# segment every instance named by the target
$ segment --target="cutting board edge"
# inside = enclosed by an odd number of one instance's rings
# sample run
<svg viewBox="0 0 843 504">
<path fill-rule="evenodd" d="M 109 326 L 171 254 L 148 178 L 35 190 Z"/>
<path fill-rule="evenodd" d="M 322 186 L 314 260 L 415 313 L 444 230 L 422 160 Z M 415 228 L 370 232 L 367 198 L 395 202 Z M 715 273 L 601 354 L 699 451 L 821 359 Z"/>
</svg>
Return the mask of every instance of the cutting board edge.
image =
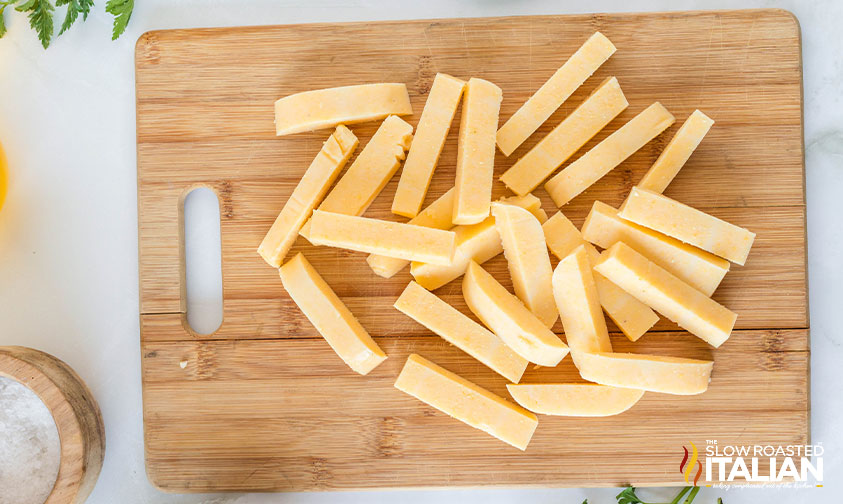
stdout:
<svg viewBox="0 0 843 504">
<path fill-rule="evenodd" d="M 603 16 L 642 16 L 662 14 L 671 15 L 700 15 L 742 11 L 754 11 L 787 16 L 794 23 L 799 41 L 799 71 L 800 105 L 802 116 L 800 144 L 802 157 L 803 223 L 808 209 L 805 206 L 805 178 L 806 174 L 804 158 L 805 154 L 804 139 L 804 90 L 801 48 L 802 44 L 799 21 L 791 12 L 784 9 L 744 9 L 738 10 L 730 9 L 711 11 L 681 11 L 662 13 L 635 13 L 601 14 L 525 16 L 500 16 L 480 18 L 463 18 L 467 20 L 480 20 L 527 17 L 549 18 L 564 17 L 599 18 Z M 293 27 L 323 24 L 324 25 L 374 24 L 363 22 L 345 22 L 341 23 L 311 23 L 288 25 L 277 25 L 238 27 L 222 27 L 214 28 L 155 30 L 145 33 L 139 37 L 136 47 L 151 34 L 167 32 L 222 32 L 241 29 L 263 29 L 282 26 Z M 450 486 L 436 487 L 422 486 L 372 487 L 363 486 L 359 487 L 294 489 L 289 491 L 330 490 L 345 490 L 383 488 L 409 489 L 416 488 L 478 488 L 481 486 Z M 499 488 L 563 488 L 576 485 L 487 485 Z M 147 463 L 147 473 L 151 482 L 158 488 L 167 492 L 185 491 L 185 489 L 176 489 L 159 486 L 154 475 L 156 471 L 151 471 Z M 807 421 L 806 437 L 810 443 L 810 389 L 806 392 L 807 406 L 806 411 Z M 424 22 L 435 22 L 440 19 L 430 19 L 428 20 L 393 20 L 374 22 L 377 23 Z M 810 319 L 806 317 L 806 327 L 798 329 L 805 329 L 810 344 Z M 807 288 L 808 276 L 806 272 L 805 280 L 806 284 L 805 302 L 808 303 L 808 292 Z M 657 483 L 643 483 L 639 486 L 664 486 Z M 810 359 L 808 359 L 808 383 L 810 388 Z M 140 315 L 155 314 L 159 312 L 145 312 L 141 308 Z M 140 192 L 140 166 L 138 166 L 138 186 Z M 805 246 L 807 250 L 807 227 L 805 227 Z M 144 427 L 146 427 L 146 412 L 144 408 Z M 807 252 L 805 258 L 805 271 L 807 272 Z M 613 487 L 617 484 L 598 485 L 600 486 Z M 679 485 L 675 481 L 666 485 Z M 805 352 L 810 356 L 810 346 Z M 141 332 L 141 342 L 143 345 L 143 332 Z M 187 489 L 192 492 L 201 490 Z M 145 454 L 148 449 L 145 443 Z M 185 313 L 183 308 L 180 313 Z M 142 306 L 142 296 L 140 302 Z"/>
<path fill-rule="evenodd" d="M 730 9 L 658 11 L 614 12 L 604 12 L 569 14 L 564 13 L 550 14 L 522 14 L 498 16 L 479 16 L 427 18 L 387 19 L 372 21 L 324 21 L 282 24 L 271 24 L 185 28 L 170 28 L 149 30 L 139 35 L 135 45 L 135 64 L 138 64 L 137 56 L 140 46 L 156 35 L 162 34 L 166 35 L 175 34 L 203 35 L 233 31 L 264 31 L 268 29 L 291 28 L 310 28 L 320 26 L 367 26 L 383 24 L 408 23 L 432 23 L 457 20 L 464 21 L 482 21 L 527 18 L 539 19 L 560 18 L 589 18 L 597 20 L 609 17 L 643 17 L 663 15 L 672 17 L 714 15 L 738 12 L 778 15 L 787 18 L 793 23 L 799 40 L 800 58 L 800 74 L 802 69 L 801 47 L 802 49 L 801 24 L 793 12 L 783 8 L 749 8 L 747 9 Z"/>
</svg>

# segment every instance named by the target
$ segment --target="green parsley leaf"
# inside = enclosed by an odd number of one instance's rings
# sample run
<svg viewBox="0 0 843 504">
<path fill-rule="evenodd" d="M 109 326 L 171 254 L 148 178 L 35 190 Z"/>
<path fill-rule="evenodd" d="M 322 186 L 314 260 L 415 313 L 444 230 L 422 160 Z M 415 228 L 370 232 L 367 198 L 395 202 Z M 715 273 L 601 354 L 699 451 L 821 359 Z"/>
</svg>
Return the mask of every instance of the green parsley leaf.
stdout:
<svg viewBox="0 0 843 504">
<path fill-rule="evenodd" d="M 36 32 L 39 40 L 45 49 L 49 47 L 54 35 L 54 24 L 53 15 L 56 7 L 66 7 L 65 16 L 57 36 L 61 35 L 71 28 L 78 20 L 80 16 L 85 22 L 93 7 L 95 0 L 0 0 L 0 38 L 7 32 L 4 13 L 7 7 L 11 7 L 20 12 L 27 13 L 30 25 Z M 113 31 L 112 35 L 114 40 L 124 33 L 132 14 L 134 6 L 134 0 L 107 0 L 106 11 L 114 16 Z"/>
<path fill-rule="evenodd" d="M 646 504 L 638 498 L 635 492 L 635 487 L 629 486 L 616 496 L 618 504 Z"/>
<path fill-rule="evenodd" d="M 5 24 L 4 17 L 4 13 L 6 5 L 3 5 L 0 9 L 0 38 L 2 38 L 5 34 L 7 30 Z"/>
<path fill-rule="evenodd" d="M 16 7 L 16 10 L 20 12 L 27 12 L 31 27 L 35 30 L 42 45 L 45 49 L 49 47 L 54 31 L 53 15 L 54 7 L 49 0 L 28 0 L 23 4 Z"/>
<path fill-rule="evenodd" d="M 108 0 L 105 11 L 115 16 L 113 27 L 112 40 L 115 40 L 121 36 L 125 31 L 132 14 L 134 6 L 134 0 Z"/>
<path fill-rule="evenodd" d="M 626 488 L 620 493 L 616 497 L 618 504 L 657 504 L 655 503 L 648 503 L 643 501 L 636 495 L 634 487 L 631 486 Z M 683 504 L 691 504 L 700 490 L 700 487 L 692 487 L 688 486 L 683 488 L 670 503 L 665 504 L 678 504 L 683 497 L 688 494 Z"/>
<path fill-rule="evenodd" d="M 56 6 L 60 6 L 67 5 L 66 15 L 59 34 L 60 35 L 67 31 L 76 21 L 79 15 L 82 14 L 83 21 L 86 20 L 91 8 L 93 5 L 93 0 L 56 0 Z"/>
</svg>

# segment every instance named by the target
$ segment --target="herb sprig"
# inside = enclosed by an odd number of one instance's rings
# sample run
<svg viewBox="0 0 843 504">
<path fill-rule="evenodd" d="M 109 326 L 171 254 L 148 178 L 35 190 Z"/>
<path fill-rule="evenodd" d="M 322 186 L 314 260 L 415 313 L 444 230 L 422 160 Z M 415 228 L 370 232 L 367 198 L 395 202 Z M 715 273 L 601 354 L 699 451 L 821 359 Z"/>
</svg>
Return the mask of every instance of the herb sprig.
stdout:
<svg viewBox="0 0 843 504">
<path fill-rule="evenodd" d="M 668 503 L 649 503 L 641 500 L 635 493 L 635 488 L 630 486 L 625 489 L 620 493 L 616 497 L 618 504 L 681 504 L 691 504 L 699 492 L 701 487 L 692 486 L 685 487 L 679 492 L 673 500 Z M 722 504 L 722 499 L 718 499 L 718 504 Z M 684 501 L 680 500 L 684 497 L 686 497 Z"/>
<path fill-rule="evenodd" d="M 26 14 L 31 27 L 36 33 L 43 47 L 48 48 L 54 37 L 54 14 L 56 7 L 66 7 L 63 23 L 56 37 L 62 35 L 81 17 L 84 23 L 94 5 L 94 0 L 55 0 L 55 3 L 51 0 L 0 0 L 0 39 L 6 34 L 5 12 L 8 8 L 12 8 L 16 11 Z M 112 40 L 119 38 L 125 31 L 132 14 L 134 6 L 134 0 L 108 0 L 105 7 L 106 12 L 114 16 L 112 35 Z"/>
<path fill-rule="evenodd" d="M 83 23 L 86 19 L 93 5 L 93 0 L 56 0 L 56 6 L 60 6 L 67 5 L 66 15 L 59 34 L 60 35 L 67 31 L 70 27 L 77 19 L 80 14 L 82 15 Z"/>
</svg>

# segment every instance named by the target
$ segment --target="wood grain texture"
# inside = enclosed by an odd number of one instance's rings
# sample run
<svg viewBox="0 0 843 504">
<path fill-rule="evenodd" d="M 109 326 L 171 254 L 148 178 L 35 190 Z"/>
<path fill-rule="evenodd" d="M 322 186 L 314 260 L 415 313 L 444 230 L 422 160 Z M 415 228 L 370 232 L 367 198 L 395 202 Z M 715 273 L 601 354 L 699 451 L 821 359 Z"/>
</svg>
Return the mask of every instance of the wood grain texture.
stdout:
<svg viewBox="0 0 843 504">
<path fill-rule="evenodd" d="M 663 332 L 646 334 L 637 344 L 615 335 L 612 342 L 617 350 L 716 360 L 710 391 L 698 396 L 675 396 L 647 393 L 639 404 L 619 416 L 588 420 L 543 416 L 526 454 L 441 414 L 393 388 L 393 383 L 409 353 L 417 353 L 506 398 L 505 380 L 437 337 L 383 337 L 376 340 L 390 357 L 366 377 L 357 376 L 332 353 L 325 342 L 317 339 L 147 342 L 142 346 L 148 470 L 155 483 L 166 490 L 264 490 L 364 488 L 467 485 L 518 486 L 677 484 L 682 478 L 676 470 L 686 442 L 717 438 L 721 444 L 763 441 L 775 444 L 807 441 L 807 330 L 739 331 L 717 352 L 687 333 Z M 581 381 L 569 358 L 555 368 L 529 368 L 521 382 Z"/>
<path fill-rule="evenodd" d="M 79 376 L 64 362 L 46 353 L 26 347 L 7 346 L 0 348 L 0 376 L 10 377 L 28 387 L 44 402 L 54 419 L 60 439 L 60 452 L 59 471 L 53 488 L 44 504 L 82 504 L 94 488 L 103 463 L 105 447 L 105 431 L 100 409 L 91 392 Z"/>
<path fill-rule="evenodd" d="M 808 334 L 800 38 L 795 18 L 781 10 L 680 13 L 496 18 L 161 31 L 147 33 L 139 40 L 136 53 L 141 327 L 147 469 L 153 483 L 169 491 L 288 490 L 437 486 L 551 486 L 680 484 L 681 444 L 715 438 L 722 443 L 805 443 L 808 439 Z M 571 112 L 604 77 L 617 76 L 631 106 L 580 151 L 573 160 L 657 99 L 677 117 L 676 124 L 562 209 L 579 226 L 596 198 L 617 207 L 685 119 L 697 107 L 717 122 L 665 194 L 751 230 L 759 236 L 744 268 L 735 265 L 713 297 L 739 314 L 735 335 L 716 352 L 665 320 L 636 344 L 612 334 L 619 350 L 716 359 L 714 377 L 708 393 L 690 398 L 648 394 L 633 409 L 617 417 L 589 420 L 542 417 L 531 446 L 524 455 L 395 391 L 391 386 L 409 352 L 416 352 L 505 396 L 504 380 L 391 307 L 411 277 L 406 269 L 388 281 L 372 274 L 362 254 L 298 242 L 291 253 L 302 251 L 391 357 L 368 377 L 354 376 L 330 350 L 284 292 L 276 271 L 266 266 L 255 250 L 330 130 L 275 138 L 272 103 L 281 96 L 308 89 L 382 81 L 407 83 L 416 115 L 405 118 L 415 126 L 436 72 L 489 79 L 504 90 L 501 119 L 506 120 L 595 29 L 607 34 L 619 51 L 509 158 L 497 154 L 495 171 L 498 176 Z M 209 186 L 220 198 L 224 303 L 224 323 L 213 335 L 199 335 L 188 329 L 184 309 L 181 204 L 185 195 L 196 186 Z M 453 185 L 458 127 L 451 130 L 427 198 L 428 204 Z M 364 215 L 403 221 L 390 213 L 397 175 Z M 557 369 L 529 370 L 523 382 L 577 378 L 569 360 Z M 457 280 L 435 291 L 468 315 Z M 512 287 L 502 255 L 485 264 L 508 287 Z M 352 128 L 364 146 L 379 124 L 367 123 Z M 549 214 L 556 210 L 543 188 L 536 190 Z M 494 196 L 507 194 L 502 183 L 495 181 Z"/>
</svg>

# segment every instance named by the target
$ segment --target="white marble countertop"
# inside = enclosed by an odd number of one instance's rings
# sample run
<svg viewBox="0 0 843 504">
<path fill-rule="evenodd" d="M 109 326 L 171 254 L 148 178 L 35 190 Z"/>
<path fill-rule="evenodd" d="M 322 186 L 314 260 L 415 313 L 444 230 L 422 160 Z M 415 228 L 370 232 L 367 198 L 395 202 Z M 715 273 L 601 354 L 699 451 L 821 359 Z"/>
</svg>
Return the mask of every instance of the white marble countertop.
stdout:
<svg viewBox="0 0 843 504">
<path fill-rule="evenodd" d="M 66 361 L 86 380 L 102 407 L 107 433 L 107 452 L 101 476 L 89 502 L 93 504 L 124 503 L 427 502 L 433 499 L 466 504 L 528 500 L 538 503 L 613 503 L 617 489 L 463 490 L 207 496 L 162 494 L 149 484 L 144 473 L 139 352 L 135 130 L 133 51 L 136 38 L 149 29 L 235 25 L 590 12 L 776 7 L 792 10 L 801 22 L 803 42 L 812 353 L 812 439 L 825 445 L 825 487 L 796 490 L 766 489 L 703 490 L 696 502 L 711 503 L 720 494 L 728 504 L 774 499 L 778 502 L 841 502 L 843 458 L 839 419 L 843 414 L 843 397 L 840 393 L 843 334 L 835 326 L 843 297 L 843 225 L 839 224 L 843 209 L 843 62 L 843 2 L 836 0 L 795 1 L 727 0 L 594 0 L 582 3 L 570 0 L 498 1 L 485 0 L 405 2 L 370 0 L 247 0 L 139 0 L 127 33 L 118 42 L 110 42 L 110 17 L 103 12 L 105 0 L 97 0 L 96 10 L 83 27 L 76 26 L 44 52 L 21 15 L 6 15 L 10 31 L 0 42 L 0 137 L 9 159 L 12 180 L 7 205 L 0 214 L 0 344 L 18 344 L 44 350 Z M 654 490 L 648 495 L 665 497 L 675 490 Z"/>
</svg>

